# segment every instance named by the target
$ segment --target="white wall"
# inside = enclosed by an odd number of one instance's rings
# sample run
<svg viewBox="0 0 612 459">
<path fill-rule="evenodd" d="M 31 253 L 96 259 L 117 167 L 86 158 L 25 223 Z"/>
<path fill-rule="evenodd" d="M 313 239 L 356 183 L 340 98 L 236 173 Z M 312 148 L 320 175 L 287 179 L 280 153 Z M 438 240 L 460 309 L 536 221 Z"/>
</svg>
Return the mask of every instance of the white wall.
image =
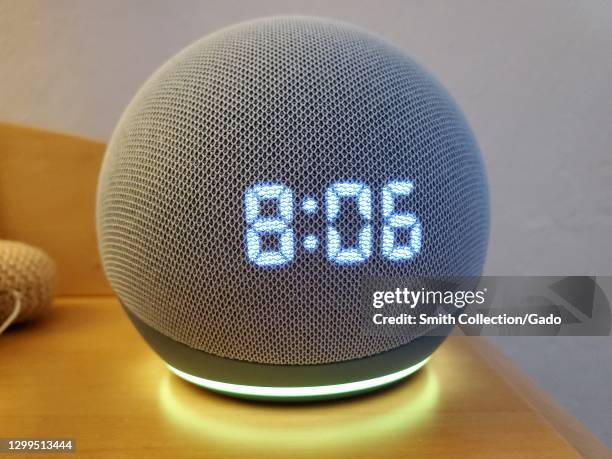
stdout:
<svg viewBox="0 0 612 459">
<path fill-rule="evenodd" d="M 286 13 L 296 13 L 341 18 L 377 32 L 408 51 L 441 79 L 463 108 L 479 139 L 488 168 L 492 195 L 492 236 L 486 272 L 493 274 L 612 274 L 612 90 L 612 3 L 605 0 L 572 2 L 559 0 L 481 1 L 243 1 L 23 1 L 0 0 L 0 120 L 8 120 L 107 139 L 123 107 L 146 77 L 172 54 L 201 36 L 226 25 L 254 17 Z M 610 338 L 570 339 L 517 339 L 496 341 L 526 370 L 612 445 L 612 404 L 607 387 L 612 380 Z"/>
</svg>

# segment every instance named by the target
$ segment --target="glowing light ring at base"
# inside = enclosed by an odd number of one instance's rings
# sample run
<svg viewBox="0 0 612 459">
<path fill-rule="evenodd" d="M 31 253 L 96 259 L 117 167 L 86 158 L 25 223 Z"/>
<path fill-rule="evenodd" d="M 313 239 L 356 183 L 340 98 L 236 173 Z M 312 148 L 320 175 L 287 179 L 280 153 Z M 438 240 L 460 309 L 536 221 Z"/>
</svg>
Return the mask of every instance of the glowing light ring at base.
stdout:
<svg viewBox="0 0 612 459">
<path fill-rule="evenodd" d="M 228 383 L 203 378 L 186 373 L 167 364 L 168 368 L 179 377 L 189 382 L 214 391 L 235 395 L 272 398 L 276 397 L 285 398 L 315 397 L 359 392 L 369 390 L 395 382 L 417 371 L 427 363 L 429 357 L 414 365 L 399 371 L 375 378 L 347 383 L 320 386 L 286 387 L 253 386 Z"/>
</svg>

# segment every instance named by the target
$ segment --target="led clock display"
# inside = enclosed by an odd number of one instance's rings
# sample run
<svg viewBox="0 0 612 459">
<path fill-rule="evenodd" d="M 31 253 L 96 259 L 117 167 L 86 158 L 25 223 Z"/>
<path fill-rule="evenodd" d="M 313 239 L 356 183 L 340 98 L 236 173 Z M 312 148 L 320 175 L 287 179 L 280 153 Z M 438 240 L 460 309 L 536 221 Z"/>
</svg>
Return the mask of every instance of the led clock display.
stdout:
<svg viewBox="0 0 612 459">
<path fill-rule="evenodd" d="M 246 224 L 245 241 L 246 258 L 253 264 L 263 267 L 281 267 L 294 261 L 296 248 L 296 235 L 292 225 L 294 216 L 294 193 L 290 188 L 281 184 L 269 183 L 260 183 L 247 188 L 244 194 L 244 203 Z M 327 223 L 325 248 L 328 261 L 341 265 L 353 265 L 365 262 L 372 254 L 372 243 L 375 233 L 372 223 L 372 192 L 369 186 L 363 183 L 354 181 L 335 182 L 326 189 L 324 208 Z M 422 224 L 416 215 L 410 212 L 396 212 L 395 201 L 397 197 L 410 195 L 414 187 L 412 181 L 391 181 L 382 188 L 382 210 L 383 224 L 379 231 L 381 254 L 384 258 L 396 262 L 409 261 L 420 253 L 422 243 Z M 343 202 L 348 200 L 355 200 L 363 225 L 358 232 L 356 245 L 350 246 L 343 243 L 343 236 L 335 224 Z M 312 215 L 316 213 L 319 207 L 317 201 L 311 197 L 307 197 L 302 200 L 300 208 L 304 213 Z M 302 245 L 309 252 L 315 251 L 319 245 L 318 237 L 310 233 L 302 238 Z M 263 215 L 262 203 L 266 201 L 274 201 L 278 210 L 274 216 Z M 278 238 L 278 247 L 269 250 L 264 247 L 263 241 L 268 235 Z M 401 244 L 396 237 L 397 231 L 402 229 L 409 232 L 408 242 Z"/>
</svg>

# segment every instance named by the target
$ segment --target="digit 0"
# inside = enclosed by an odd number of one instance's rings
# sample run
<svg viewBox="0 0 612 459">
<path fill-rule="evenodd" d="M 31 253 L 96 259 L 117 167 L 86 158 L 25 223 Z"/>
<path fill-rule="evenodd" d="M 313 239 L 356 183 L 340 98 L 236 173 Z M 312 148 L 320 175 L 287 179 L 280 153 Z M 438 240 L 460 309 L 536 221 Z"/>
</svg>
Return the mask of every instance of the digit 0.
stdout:
<svg viewBox="0 0 612 459">
<path fill-rule="evenodd" d="M 372 213 L 371 194 L 370 188 L 366 185 L 361 183 L 347 182 L 340 182 L 332 185 L 327 189 L 326 196 L 326 214 L 328 223 L 327 234 L 327 255 L 330 260 L 338 264 L 345 265 L 360 263 L 365 261 L 370 257 L 372 250 L 372 226 L 370 222 Z M 346 198 L 353 198 L 357 200 L 357 205 L 360 216 L 367 222 L 359 231 L 357 247 L 342 248 L 341 236 L 334 223 L 339 214 L 341 202 Z"/>
</svg>

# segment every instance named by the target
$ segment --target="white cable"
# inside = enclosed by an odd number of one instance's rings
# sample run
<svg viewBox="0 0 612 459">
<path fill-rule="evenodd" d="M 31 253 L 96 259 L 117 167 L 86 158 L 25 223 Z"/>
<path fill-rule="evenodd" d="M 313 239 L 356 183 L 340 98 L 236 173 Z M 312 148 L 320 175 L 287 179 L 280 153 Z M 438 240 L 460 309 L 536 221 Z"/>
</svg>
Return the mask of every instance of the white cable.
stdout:
<svg viewBox="0 0 612 459">
<path fill-rule="evenodd" d="M 15 300 L 13 311 L 0 327 L 0 335 L 10 326 L 20 313 L 21 309 L 21 293 L 15 290 L 9 291 L 13 296 Z"/>
</svg>

